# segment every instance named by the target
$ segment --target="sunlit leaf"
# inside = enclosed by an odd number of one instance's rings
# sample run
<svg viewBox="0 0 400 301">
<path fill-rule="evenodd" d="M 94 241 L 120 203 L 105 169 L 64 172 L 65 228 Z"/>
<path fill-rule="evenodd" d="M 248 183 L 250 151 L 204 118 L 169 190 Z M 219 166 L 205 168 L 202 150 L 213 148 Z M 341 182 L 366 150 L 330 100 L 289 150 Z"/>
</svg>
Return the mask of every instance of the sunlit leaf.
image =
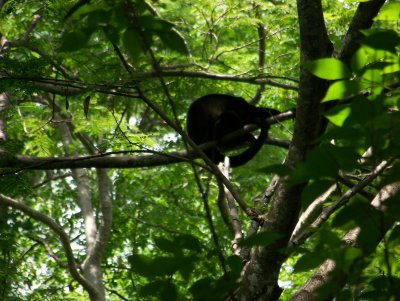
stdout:
<svg viewBox="0 0 400 301">
<path fill-rule="evenodd" d="M 395 73 L 400 71 L 400 63 L 399 62 L 392 64 L 388 65 L 383 69 L 383 73 L 386 74 Z"/>
<path fill-rule="evenodd" d="M 375 16 L 375 20 L 388 21 L 398 21 L 400 18 L 400 2 L 396 1 L 390 1 L 385 4 L 382 8 L 380 12 L 376 18 Z"/>
<path fill-rule="evenodd" d="M 383 81 L 382 72 L 381 70 L 372 68 L 369 68 L 365 70 L 365 71 L 362 75 L 362 79 L 367 81 L 371 86 L 376 86 L 376 84 L 380 85 Z"/>
<path fill-rule="evenodd" d="M 327 102 L 327 101 L 344 99 L 345 98 L 356 94 L 360 92 L 361 86 L 361 84 L 357 81 L 343 80 L 341 81 L 337 81 L 333 83 L 329 86 L 328 90 L 325 96 L 322 100 L 322 102 Z"/>
<path fill-rule="evenodd" d="M 351 113 L 351 109 L 349 106 L 345 105 L 343 106 L 337 106 L 328 111 L 324 113 L 324 115 L 329 121 L 337 126 L 341 127 L 350 114 Z"/>
<path fill-rule="evenodd" d="M 305 68 L 313 74 L 318 77 L 329 80 L 332 80 L 348 78 L 351 76 L 351 72 L 347 66 L 344 63 L 337 59 L 331 58 L 324 58 L 319 60 L 311 61 L 305 63 Z"/>
<path fill-rule="evenodd" d="M 344 3 L 348 4 L 357 3 L 369 2 L 372 0 L 345 0 Z"/>
</svg>

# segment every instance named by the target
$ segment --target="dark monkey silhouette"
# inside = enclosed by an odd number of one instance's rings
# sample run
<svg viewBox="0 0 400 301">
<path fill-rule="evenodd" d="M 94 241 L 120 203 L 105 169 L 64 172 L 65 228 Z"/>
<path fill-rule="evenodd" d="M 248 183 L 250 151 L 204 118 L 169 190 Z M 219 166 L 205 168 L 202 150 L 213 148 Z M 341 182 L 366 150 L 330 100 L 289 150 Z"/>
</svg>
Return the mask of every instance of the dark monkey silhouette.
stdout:
<svg viewBox="0 0 400 301">
<path fill-rule="evenodd" d="M 228 134 L 236 131 L 249 124 L 255 124 L 260 127 L 260 133 L 257 139 L 250 133 L 245 134 L 232 140 L 225 142 L 205 151 L 205 154 L 216 164 L 223 162 L 225 156 L 220 150 L 220 148 L 232 148 L 240 146 L 246 143 L 251 144 L 245 151 L 237 155 L 229 156 L 231 166 L 236 167 L 244 164 L 253 158 L 261 148 L 268 135 L 269 125 L 266 121 L 267 118 L 279 114 L 279 111 L 272 109 L 257 107 L 246 102 L 243 98 L 222 94 L 209 94 L 194 101 L 190 106 L 187 115 L 187 129 L 189 137 L 198 145 L 211 141 L 220 139 Z"/>
</svg>

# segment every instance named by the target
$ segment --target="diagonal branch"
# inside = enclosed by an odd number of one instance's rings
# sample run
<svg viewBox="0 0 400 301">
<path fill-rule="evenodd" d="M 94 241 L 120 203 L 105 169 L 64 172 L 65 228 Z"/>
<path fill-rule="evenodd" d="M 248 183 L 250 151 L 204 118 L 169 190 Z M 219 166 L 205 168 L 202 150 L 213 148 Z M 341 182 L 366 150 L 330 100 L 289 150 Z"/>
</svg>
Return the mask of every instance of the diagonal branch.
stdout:
<svg viewBox="0 0 400 301">
<path fill-rule="evenodd" d="M 359 261 L 355 261 L 348 269 L 338 268 L 334 260 L 329 258 L 322 264 L 319 267 L 315 272 L 294 295 L 290 300 L 293 301 L 314 301 L 321 300 L 318 295 L 318 291 L 321 287 L 330 283 L 335 283 L 340 285 L 346 282 L 342 280 L 349 275 L 346 274 L 355 268 Z M 387 209 L 384 202 L 395 196 L 400 192 L 400 182 L 394 182 L 384 186 L 376 195 L 370 204 L 383 213 Z M 343 241 L 347 246 L 358 247 L 357 241 L 361 232 L 359 227 L 351 229 L 343 238 Z M 376 237 L 375 246 L 381 241 L 388 229 L 390 229 L 392 222 L 385 225 L 376 233 L 382 237 Z M 398 289 L 392 286 L 392 291 L 398 294 Z M 331 300 L 334 296 L 325 296 L 325 300 Z M 362 256 L 368 256 L 368 251 L 367 253 Z"/>
<path fill-rule="evenodd" d="M 342 46 L 337 57 L 348 64 L 350 63 L 351 58 L 360 46 L 361 41 L 364 36 L 361 32 L 361 30 L 370 28 L 373 22 L 373 18 L 377 15 L 380 9 L 386 0 L 371 0 L 373 1 L 364 2 L 360 3 L 357 9 L 351 22 L 343 42 Z"/>
<path fill-rule="evenodd" d="M 348 190 L 336 201 L 329 206 L 324 208 L 318 218 L 312 223 L 310 227 L 312 230 L 303 234 L 297 241 L 303 241 L 307 238 L 319 228 L 337 209 L 341 207 L 349 201 L 351 197 L 355 195 L 359 191 L 361 190 L 373 181 L 377 177 L 382 174 L 385 169 L 390 165 L 393 160 L 388 161 L 384 160 L 371 172 L 371 174 L 362 181 L 358 183 Z"/>
</svg>

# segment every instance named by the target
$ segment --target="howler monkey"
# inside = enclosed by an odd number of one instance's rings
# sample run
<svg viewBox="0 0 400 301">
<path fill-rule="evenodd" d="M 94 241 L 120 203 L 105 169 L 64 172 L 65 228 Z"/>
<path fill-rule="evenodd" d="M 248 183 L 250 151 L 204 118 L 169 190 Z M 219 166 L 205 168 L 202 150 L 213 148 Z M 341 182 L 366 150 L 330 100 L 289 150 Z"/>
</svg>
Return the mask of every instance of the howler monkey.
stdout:
<svg viewBox="0 0 400 301">
<path fill-rule="evenodd" d="M 280 113 L 278 110 L 257 107 L 246 102 L 243 98 L 222 94 L 211 94 L 202 97 L 194 101 L 190 106 L 187 115 L 187 129 L 189 137 L 198 145 L 211 141 L 220 139 L 228 134 L 236 131 L 249 124 L 255 124 L 260 127 L 261 131 L 257 139 L 250 133 L 245 134 L 232 140 L 212 148 L 205 151 L 205 154 L 215 163 L 223 162 L 225 156 L 220 150 L 220 148 L 231 148 L 242 145 L 247 142 L 251 146 L 243 152 L 237 155 L 229 156 L 231 166 L 234 167 L 242 165 L 252 159 L 260 149 L 268 135 L 269 125 L 266 121 L 267 118 Z"/>
</svg>

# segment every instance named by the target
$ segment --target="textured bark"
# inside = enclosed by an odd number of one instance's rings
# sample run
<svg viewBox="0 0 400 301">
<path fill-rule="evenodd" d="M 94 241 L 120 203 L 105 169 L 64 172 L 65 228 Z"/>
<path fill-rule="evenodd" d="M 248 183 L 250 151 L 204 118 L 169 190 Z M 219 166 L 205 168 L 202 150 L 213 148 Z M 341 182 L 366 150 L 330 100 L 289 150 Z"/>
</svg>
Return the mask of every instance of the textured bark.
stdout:
<svg viewBox="0 0 400 301">
<path fill-rule="evenodd" d="M 339 52 L 338 58 L 347 63 L 349 63 L 351 58 L 360 46 L 360 41 L 363 36 L 359 30 L 370 28 L 373 23 L 373 18 L 377 15 L 385 0 L 373 0 L 365 3 L 360 3 L 356 12 L 350 24 L 349 28 L 343 41 L 342 47 Z M 347 275 L 345 275 L 343 270 L 337 270 L 334 262 L 330 258 L 322 264 L 314 274 L 290 300 L 303 301 L 310 301 L 319 300 L 316 293 L 317 289 L 326 284 L 333 283 L 343 284 Z M 381 203 L 392 195 L 400 191 L 399 183 L 393 183 L 382 188 L 381 190 L 371 202 L 372 206 L 379 208 Z M 358 227 L 347 233 L 343 240 L 348 246 L 355 246 L 357 238 L 360 232 Z M 385 234 L 383 230 L 381 234 Z M 328 296 L 327 300 L 330 300 Z M 384 208 L 379 209 L 384 210 Z"/>
<path fill-rule="evenodd" d="M 281 266 L 286 257 L 279 249 L 286 247 L 297 220 L 300 206 L 301 185 L 289 186 L 283 177 L 278 183 L 275 195 L 270 208 L 263 220 L 262 231 L 272 231 L 280 233 L 282 237 L 275 243 L 266 247 L 258 247 L 252 255 L 251 259 L 246 265 L 242 274 L 242 285 L 238 293 L 238 299 L 243 300 L 278 300 L 282 291 L 277 284 L 278 277 Z M 311 148 L 320 131 L 321 122 L 320 111 L 320 101 L 327 89 L 327 83 L 313 76 L 301 67 L 300 76 L 299 96 L 296 111 L 296 119 L 294 135 L 285 163 L 289 166 L 294 166 L 305 158 L 306 151 Z M 297 0 L 300 29 L 300 36 L 301 66 L 307 61 L 330 56 L 332 51 L 331 43 L 328 38 L 324 22 L 321 2 L 317 0 Z"/>
</svg>

